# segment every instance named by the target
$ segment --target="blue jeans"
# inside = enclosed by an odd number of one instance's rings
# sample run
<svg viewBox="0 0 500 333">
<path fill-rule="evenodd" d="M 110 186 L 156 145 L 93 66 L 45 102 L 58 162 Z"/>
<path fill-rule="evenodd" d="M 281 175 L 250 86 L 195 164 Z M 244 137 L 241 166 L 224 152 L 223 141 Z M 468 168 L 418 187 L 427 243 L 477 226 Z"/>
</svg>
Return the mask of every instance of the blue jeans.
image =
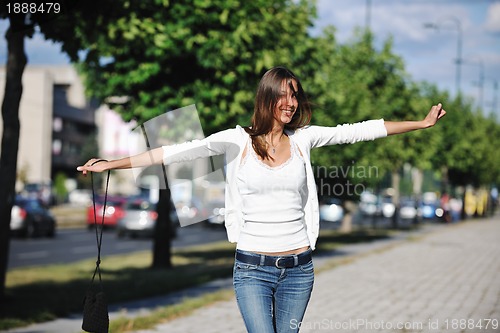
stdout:
<svg viewBox="0 0 500 333">
<path fill-rule="evenodd" d="M 303 318 L 312 291 L 314 279 L 314 270 L 312 260 L 305 264 L 296 266 L 292 268 L 279 268 L 272 266 L 251 265 L 236 260 L 234 265 L 233 280 L 237 302 L 245 323 L 248 333 L 287 333 L 298 332 L 298 327 Z M 247 254 L 252 252 L 241 251 Z"/>
</svg>

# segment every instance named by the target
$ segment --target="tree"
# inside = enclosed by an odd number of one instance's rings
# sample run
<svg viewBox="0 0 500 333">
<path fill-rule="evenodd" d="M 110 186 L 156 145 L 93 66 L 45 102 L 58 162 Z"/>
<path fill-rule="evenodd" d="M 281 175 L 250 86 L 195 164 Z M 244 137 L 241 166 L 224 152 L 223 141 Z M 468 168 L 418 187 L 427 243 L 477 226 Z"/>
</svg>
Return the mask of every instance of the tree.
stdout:
<svg viewBox="0 0 500 333">
<path fill-rule="evenodd" d="M 8 45 L 7 56 L 6 79 L 4 99 L 2 105 L 2 111 L 3 127 L 0 158 L 0 220 L 2 223 L 0 225 L 0 300 L 4 298 L 5 294 L 5 277 L 8 261 L 9 242 L 11 211 L 15 197 L 15 186 L 17 167 L 17 155 L 19 143 L 19 137 L 20 125 L 18 113 L 22 92 L 22 84 L 21 80 L 23 71 L 27 61 L 24 49 L 24 40 L 26 33 L 24 30 L 24 18 L 20 16 L 15 16 L 10 18 L 10 26 L 6 33 L 7 45 Z"/>
<path fill-rule="evenodd" d="M 130 98 L 126 105 L 114 105 L 116 110 L 121 112 L 125 120 L 135 119 L 140 122 L 150 119 L 171 109 L 195 103 L 201 113 L 201 120 L 206 133 L 212 133 L 242 120 L 248 120 L 252 106 L 254 89 L 263 71 L 276 64 L 290 64 L 295 53 L 297 41 L 307 37 L 307 28 L 312 20 L 313 7 L 306 1 L 299 2 L 286 0 L 244 2 L 236 1 L 212 1 L 192 0 L 181 3 L 166 3 L 161 5 L 156 1 L 145 1 L 127 4 L 130 16 L 117 19 L 115 24 L 103 23 L 93 27 L 102 32 L 102 36 L 94 43 L 89 41 L 89 50 L 82 67 L 90 93 L 104 102 L 108 96 L 126 96 Z M 288 23 L 293 19 L 294 25 Z"/>
<path fill-rule="evenodd" d="M 498 137 L 494 134 L 499 132 L 499 124 L 495 119 L 483 117 L 479 110 L 473 110 L 473 101 L 464 101 L 457 98 L 449 108 L 454 111 L 449 114 L 450 117 L 443 126 L 443 138 L 440 144 L 440 148 L 443 153 L 442 158 L 437 158 L 433 161 L 436 168 L 442 169 L 446 166 L 449 182 L 453 185 L 472 185 L 476 186 L 489 185 L 498 182 L 498 155 L 496 152 Z"/>
<path fill-rule="evenodd" d="M 408 106 L 409 96 L 406 76 L 402 60 L 392 52 L 391 41 L 387 41 L 382 50 L 377 51 L 373 45 L 373 36 L 368 33 L 357 36 L 355 40 L 349 44 L 338 46 L 333 55 L 321 61 L 321 70 L 316 81 L 322 86 L 315 94 L 320 102 L 314 117 L 315 121 L 323 125 L 334 125 L 359 121 L 376 118 L 396 119 L 413 118 L 415 111 Z M 313 154 L 315 163 L 322 165 L 342 166 L 346 168 L 355 167 L 367 169 L 371 166 L 377 166 L 379 176 L 400 166 L 394 166 L 394 160 L 403 161 L 408 158 L 409 151 L 402 148 L 402 140 L 393 143 L 386 139 L 372 143 L 340 147 L 326 147 L 321 152 Z M 355 181 L 367 184 L 374 184 L 380 180 L 361 177 Z M 330 40 L 333 45 L 333 35 Z"/>
</svg>

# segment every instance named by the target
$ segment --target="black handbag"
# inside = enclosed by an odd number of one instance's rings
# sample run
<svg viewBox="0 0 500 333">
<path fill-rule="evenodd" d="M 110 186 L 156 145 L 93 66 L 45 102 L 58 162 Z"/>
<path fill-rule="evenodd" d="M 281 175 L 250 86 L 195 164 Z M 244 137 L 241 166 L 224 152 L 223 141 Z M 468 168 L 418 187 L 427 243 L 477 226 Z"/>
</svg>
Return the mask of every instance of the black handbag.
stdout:
<svg viewBox="0 0 500 333">
<path fill-rule="evenodd" d="M 99 234 L 96 219 L 95 194 L 94 189 L 92 172 L 91 174 L 94 214 L 94 224 L 96 233 L 97 251 L 97 258 L 96 265 L 92 279 L 84 297 L 83 304 L 83 314 L 82 329 L 87 332 L 94 333 L 108 333 L 109 327 L 109 316 L 107 299 L 103 289 L 100 266 L 100 256 L 102 240 L 102 234 L 104 223 L 104 213 L 106 208 L 107 194 L 110 173 L 108 170 L 106 185 L 102 220 Z M 99 277 L 99 289 L 94 284 L 94 280 L 97 273 Z M 92 164 L 94 164 L 104 160 L 98 160 Z"/>
<path fill-rule="evenodd" d="M 87 332 L 98 333 L 108 333 L 109 327 L 109 317 L 108 310 L 107 301 L 105 293 L 101 290 L 97 291 L 90 288 L 86 290 L 86 294 L 84 298 L 83 313 L 82 329 Z"/>
</svg>

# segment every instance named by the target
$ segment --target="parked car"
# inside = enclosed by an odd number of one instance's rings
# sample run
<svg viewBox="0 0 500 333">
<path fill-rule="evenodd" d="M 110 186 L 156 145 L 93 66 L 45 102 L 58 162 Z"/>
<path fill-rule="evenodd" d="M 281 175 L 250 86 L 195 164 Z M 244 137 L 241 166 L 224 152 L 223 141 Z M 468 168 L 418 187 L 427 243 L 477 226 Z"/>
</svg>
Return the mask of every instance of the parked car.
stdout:
<svg viewBox="0 0 500 333">
<path fill-rule="evenodd" d="M 41 236 L 54 237 L 56 232 L 56 221 L 55 219 L 47 207 L 40 199 L 34 198 L 16 197 L 11 213 L 10 229 L 13 234 L 24 237 L 32 237 Z"/>
<path fill-rule="evenodd" d="M 117 234 L 118 237 L 131 236 L 142 236 L 149 237 L 153 236 L 155 229 L 158 216 L 156 209 L 156 204 L 151 203 L 149 200 L 142 198 L 132 198 L 126 202 L 123 208 L 123 215 L 118 221 L 116 228 Z M 172 236 L 176 236 L 176 229 L 179 225 L 179 221 L 175 209 L 170 209 L 170 215 L 172 231 Z"/>
<path fill-rule="evenodd" d="M 106 201 L 106 208 L 103 222 L 103 217 L 104 197 L 99 196 L 96 200 L 95 207 L 96 209 L 95 220 L 98 225 L 102 224 L 106 227 L 110 227 L 112 228 L 116 227 L 118 221 L 123 215 L 123 206 L 127 199 L 120 197 L 108 197 Z M 87 225 L 90 229 L 94 227 L 94 205 L 95 204 L 91 203 L 87 210 Z"/>
<path fill-rule="evenodd" d="M 380 213 L 378 196 L 370 192 L 366 191 L 365 191 L 361 193 L 360 198 L 359 208 L 361 213 L 365 216 L 372 216 L 379 215 Z"/>
<path fill-rule="evenodd" d="M 420 210 L 416 201 L 411 199 L 402 199 L 400 203 L 400 208 L 399 215 L 401 219 L 406 220 L 413 220 L 419 217 L 420 215 Z"/>
<path fill-rule="evenodd" d="M 422 200 L 421 207 L 422 218 L 426 220 L 435 220 L 443 215 L 443 212 L 440 206 L 439 200 L 437 196 L 434 192 L 427 192 L 422 195 Z"/>
<path fill-rule="evenodd" d="M 337 198 L 331 197 L 326 197 L 321 200 L 319 207 L 320 217 L 320 221 L 335 223 L 340 223 L 344 216 L 344 211 L 341 200 Z"/>
<path fill-rule="evenodd" d="M 396 209 L 391 196 L 385 196 L 381 198 L 381 203 L 380 207 L 382 216 L 386 218 L 391 218 L 394 214 Z"/>
</svg>

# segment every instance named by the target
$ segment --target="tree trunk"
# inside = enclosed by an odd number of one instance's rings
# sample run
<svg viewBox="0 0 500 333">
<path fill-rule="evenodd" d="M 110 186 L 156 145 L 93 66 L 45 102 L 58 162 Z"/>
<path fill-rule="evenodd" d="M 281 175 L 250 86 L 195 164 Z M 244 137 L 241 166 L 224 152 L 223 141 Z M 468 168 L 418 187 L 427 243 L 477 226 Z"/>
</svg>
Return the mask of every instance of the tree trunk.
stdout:
<svg viewBox="0 0 500 333">
<path fill-rule="evenodd" d="M 157 211 L 158 215 L 155 228 L 153 250 L 153 259 L 152 268 L 168 268 L 172 267 L 171 258 L 171 251 L 172 227 L 170 215 L 171 207 L 171 199 L 170 189 L 160 189 L 159 198 L 157 206 Z"/>
<path fill-rule="evenodd" d="M 413 188 L 412 188 L 414 196 L 418 199 L 421 197 L 422 193 L 422 188 L 424 176 L 422 170 L 417 168 L 413 168 L 412 171 L 412 180 Z"/>
<path fill-rule="evenodd" d="M 344 211 L 344 216 L 341 222 L 341 226 L 340 227 L 339 232 L 347 234 L 351 233 L 353 228 L 352 227 L 352 223 L 353 215 L 356 210 L 356 205 L 353 201 L 349 200 L 346 200 L 343 205 Z"/>
<path fill-rule="evenodd" d="M 23 15 L 18 15 L 10 18 L 10 26 L 6 33 L 7 47 L 6 81 L 5 86 L 5 92 L 2 107 L 3 130 L 2 135 L 0 158 L 0 300 L 5 297 L 5 286 L 8 261 L 11 212 L 15 196 L 15 189 L 20 128 L 19 115 L 19 109 L 22 92 L 22 75 L 27 62 L 27 58 L 24 49 L 24 39 L 25 35 Z"/>
</svg>

